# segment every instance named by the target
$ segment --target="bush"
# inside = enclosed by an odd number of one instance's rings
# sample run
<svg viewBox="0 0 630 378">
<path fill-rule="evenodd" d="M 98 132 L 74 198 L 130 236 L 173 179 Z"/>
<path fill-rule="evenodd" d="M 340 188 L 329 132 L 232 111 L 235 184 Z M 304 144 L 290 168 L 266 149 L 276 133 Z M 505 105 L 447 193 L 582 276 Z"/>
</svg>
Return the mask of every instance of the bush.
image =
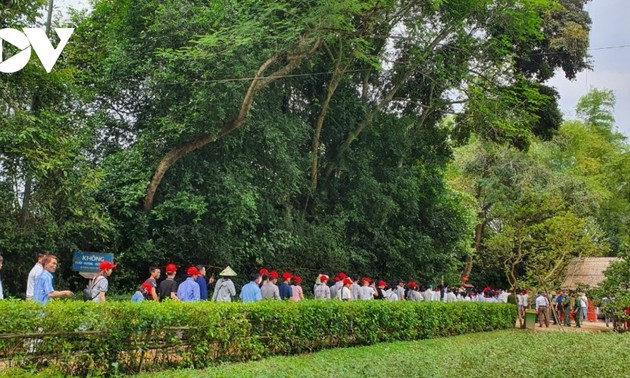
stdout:
<svg viewBox="0 0 630 378">
<path fill-rule="evenodd" d="M 466 302 L 450 303 L 431 302 L 427 303 L 373 301 L 343 302 L 338 301 L 262 302 L 251 304 L 200 302 L 195 303 L 111 302 L 101 303 L 70 301 L 54 301 L 44 306 L 31 302 L 7 300 L 0 303 L 3 321 L 0 325 L 0 357 L 11 366 L 22 365 L 38 371 L 51 363 L 58 365 L 64 374 L 111 373 L 162 369 L 172 367 L 202 367 L 226 361 L 245 361 L 277 354 L 294 354 L 341 346 L 366 345 L 388 341 L 421 339 L 514 327 L 516 312 L 513 305 Z"/>
</svg>

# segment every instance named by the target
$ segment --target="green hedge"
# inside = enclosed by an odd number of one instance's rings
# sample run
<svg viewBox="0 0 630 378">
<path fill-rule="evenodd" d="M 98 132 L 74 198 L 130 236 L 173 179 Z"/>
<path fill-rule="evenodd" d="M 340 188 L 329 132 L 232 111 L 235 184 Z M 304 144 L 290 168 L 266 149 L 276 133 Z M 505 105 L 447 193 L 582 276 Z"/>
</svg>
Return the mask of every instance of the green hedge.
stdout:
<svg viewBox="0 0 630 378">
<path fill-rule="evenodd" d="M 451 303 L 430 302 L 426 303 L 373 301 L 343 302 L 338 301 L 264 302 L 252 304 L 200 302 L 196 303 L 110 302 L 99 304 L 90 302 L 54 301 L 45 306 L 30 302 L 8 300 L 0 302 L 0 358 L 6 366 L 26 366 L 30 369 L 41 369 L 47 365 L 56 366 L 62 373 L 82 375 L 96 372 L 123 373 L 178 367 L 202 367 L 226 361 L 245 361 L 276 354 L 291 354 L 309 352 L 332 347 L 373 344 L 379 342 L 420 339 L 510 328 L 514 327 L 516 312 L 513 305 L 463 302 Z"/>
</svg>

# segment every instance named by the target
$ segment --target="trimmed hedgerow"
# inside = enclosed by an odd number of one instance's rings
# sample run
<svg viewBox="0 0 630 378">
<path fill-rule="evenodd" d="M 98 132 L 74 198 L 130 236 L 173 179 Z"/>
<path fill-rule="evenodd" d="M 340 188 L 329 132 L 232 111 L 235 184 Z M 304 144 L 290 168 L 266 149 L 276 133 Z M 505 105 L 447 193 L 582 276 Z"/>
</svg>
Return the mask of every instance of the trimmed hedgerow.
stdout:
<svg viewBox="0 0 630 378">
<path fill-rule="evenodd" d="M 293 354 L 320 350 L 324 348 L 373 344 L 379 342 L 422 339 L 476 332 L 512 328 L 515 323 L 516 312 L 513 305 L 463 302 L 451 303 L 430 302 L 426 303 L 370 301 L 344 302 L 337 301 L 261 302 L 252 304 L 203 302 L 191 303 L 172 302 L 158 303 L 145 301 L 140 303 L 120 302 L 97 303 L 72 301 L 54 301 L 44 306 L 30 302 L 9 300 L 0 302 L 3 320 L 0 324 L 0 358 L 7 366 L 20 365 L 39 369 L 51 363 L 66 374 L 133 372 L 178 367 L 202 367 L 228 361 L 245 361 L 278 354 Z"/>
</svg>

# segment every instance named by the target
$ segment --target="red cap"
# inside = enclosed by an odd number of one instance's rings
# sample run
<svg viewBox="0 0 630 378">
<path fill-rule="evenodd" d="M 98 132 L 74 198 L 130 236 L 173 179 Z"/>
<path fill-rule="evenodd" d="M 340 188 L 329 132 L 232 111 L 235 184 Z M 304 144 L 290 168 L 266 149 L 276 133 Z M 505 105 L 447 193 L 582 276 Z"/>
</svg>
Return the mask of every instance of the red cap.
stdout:
<svg viewBox="0 0 630 378">
<path fill-rule="evenodd" d="M 116 268 L 116 264 L 113 264 L 112 262 L 105 260 L 106 261 L 102 261 L 99 265 L 99 270 L 104 271 L 104 270 Z"/>
<path fill-rule="evenodd" d="M 259 273 L 260 275 L 269 274 L 269 271 L 264 267 L 262 267 L 259 271 Z"/>
<path fill-rule="evenodd" d="M 321 274 L 319 278 L 320 278 L 320 282 L 327 282 L 329 280 L 329 276 L 324 274 Z"/>
<path fill-rule="evenodd" d="M 344 286 L 345 285 L 349 285 L 353 284 L 353 282 L 351 278 L 350 277 L 346 277 L 343 281 Z"/>
<path fill-rule="evenodd" d="M 371 279 L 368 277 L 363 277 L 361 280 L 368 283 L 368 284 L 371 283 Z"/>
<path fill-rule="evenodd" d="M 341 280 L 339 276 L 340 275 L 336 275 L 334 278 L 334 281 L 337 282 Z"/>
<path fill-rule="evenodd" d="M 294 276 L 290 273 L 285 271 L 285 272 L 282 273 L 283 280 L 287 280 L 292 278 Z"/>
<path fill-rule="evenodd" d="M 347 276 L 344 272 L 340 272 L 338 275 L 340 279 L 341 280 L 345 279 Z"/>
<path fill-rule="evenodd" d="M 408 287 L 411 288 L 417 288 L 418 286 L 416 282 L 411 281 L 411 282 L 408 283 Z"/>
<path fill-rule="evenodd" d="M 145 281 L 141 285 L 141 287 L 145 288 L 148 291 L 146 292 L 151 292 L 151 291 L 153 288 L 153 286 L 149 283 Z"/>
<path fill-rule="evenodd" d="M 382 280 L 379 281 L 377 286 L 387 286 L 386 282 Z"/>
<path fill-rule="evenodd" d="M 166 273 L 173 273 L 177 271 L 177 268 L 175 264 L 169 263 L 171 264 L 167 264 L 165 268 Z"/>
<path fill-rule="evenodd" d="M 293 276 L 293 281 L 296 283 L 301 283 L 302 281 L 301 277 L 297 275 Z"/>
<path fill-rule="evenodd" d="M 199 270 L 194 266 L 192 266 L 187 269 L 187 275 L 191 276 L 193 275 L 197 275 L 199 274 Z"/>
<path fill-rule="evenodd" d="M 279 276 L 277 272 L 275 271 L 271 271 L 269 274 L 269 276 L 273 279 L 278 279 Z"/>
</svg>

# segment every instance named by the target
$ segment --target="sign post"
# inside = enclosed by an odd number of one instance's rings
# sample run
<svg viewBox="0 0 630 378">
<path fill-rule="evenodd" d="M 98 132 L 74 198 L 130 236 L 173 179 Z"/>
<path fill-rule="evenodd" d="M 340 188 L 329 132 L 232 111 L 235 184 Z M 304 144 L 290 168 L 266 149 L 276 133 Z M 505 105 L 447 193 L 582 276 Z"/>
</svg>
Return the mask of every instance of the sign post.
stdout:
<svg viewBox="0 0 630 378">
<path fill-rule="evenodd" d="M 72 270 L 78 272 L 82 276 L 89 279 L 93 278 L 96 274 L 100 272 L 99 265 L 102 261 L 109 261 L 113 263 L 114 257 L 113 253 L 75 251 L 73 258 Z"/>
</svg>

